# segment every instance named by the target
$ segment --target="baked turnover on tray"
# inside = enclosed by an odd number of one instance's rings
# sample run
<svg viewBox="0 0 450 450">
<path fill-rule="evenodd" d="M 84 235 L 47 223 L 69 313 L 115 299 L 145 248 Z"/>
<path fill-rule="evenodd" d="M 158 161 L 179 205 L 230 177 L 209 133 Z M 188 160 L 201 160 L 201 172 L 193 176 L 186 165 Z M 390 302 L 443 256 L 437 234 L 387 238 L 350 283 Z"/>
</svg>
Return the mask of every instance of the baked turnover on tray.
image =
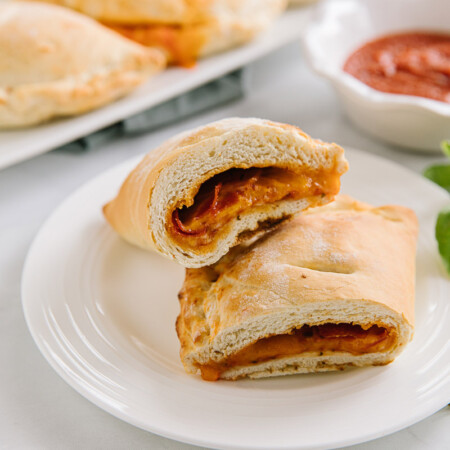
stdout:
<svg viewBox="0 0 450 450">
<path fill-rule="evenodd" d="M 254 378 L 288 374 L 334 370 L 354 366 L 382 365 L 390 363 L 404 348 L 412 336 L 414 319 L 415 248 L 418 224 L 414 212 L 401 206 L 372 207 L 343 196 L 330 205 L 311 209 L 279 227 L 248 247 L 236 247 L 217 264 L 199 269 L 187 269 L 184 285 L 179 295 L 181 311 L 177 321 L 177 331 L 181 344 L 181 360 L 189 373 L 200 373 L 205 380 L 234 379 L 247 376 Z"/>
<path fill-rule="evenodd" d="M 287 0 L 46 0 L 48 1 L 73 8 L 100 21 L 126 37 L 144 45 L 159 47 L 164 50 L 170 62 L 188 66 L 193 64 L 197 59 L 247 42 L 269 26 L 274 19 L 285 9 Z"/>
<path fill-rule="evenodd" d="M 348 168 L 342 147 L 312 139 L 296 127 L 259 119 L 232 118 L 219 121 L 175 137 L 147 155 L 125 180 L 117 197 L 104 207 L 104 215 L 113 228 L 128 241 L 143 248 L 155 249 L 186 267 L 200 267 L 217 262 L 232 247 L 268 230 L 299 211 L 331 202 L 340 189 L 340 177 Z"/>
<path fill-rule="evenodd" d="M 91 19 L 68 9 L 42 3 L 20 2 L 0 2 L 0 128 L 7 128 L 33 125 L 58 116 L 64 116 L 83 113 L 112 101 L 126 94 L 153 74 L 165 66 L 165 57 L 159 50 L 146 48 L 125 39 Z"/>
</svg>

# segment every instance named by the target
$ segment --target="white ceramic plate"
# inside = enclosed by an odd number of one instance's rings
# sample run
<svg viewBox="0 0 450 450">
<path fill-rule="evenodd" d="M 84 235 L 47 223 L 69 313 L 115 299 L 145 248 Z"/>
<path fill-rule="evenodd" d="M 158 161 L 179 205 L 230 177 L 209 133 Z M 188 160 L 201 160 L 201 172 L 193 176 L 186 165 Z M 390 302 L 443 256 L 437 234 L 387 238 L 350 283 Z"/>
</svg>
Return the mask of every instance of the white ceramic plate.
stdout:
<svg viewBox="0 0 450 450">
<path fill-rule="evenodd" d="M 47 124 L 21 130 L 7 131 L 0 131 L 0 169 L 45 152 L 72 141 L 117 122 L 125 118 L 168 100 L 243 66 L 289 43 L 299 39 L 304 28 L 308 21 L 311 9 L 305 7 L 287 10 L 273 25 L 269 30 L 247 45 L 202 60 L 192 69 L 177 68 L 173 67 L 164 71 L 153 78 L 126 97 L 99 109 L 83 115 L 62 120 L 53 121 Z"/>
<path fill-rule="evenodd" d="M 364 441 L 390 433 L 417 422 L 446 405 L 450 398 L 450 284 L 437 253 L 432 231 L 437 211 L 448 203 L 448 194 L 421 177 L 382 159 L 350 149 L 347 153 L 351 169 L 345 176 L 343 191 L 375 204 L 397 203 L 413 207 L 420 220 L 417 273 L 416 328 L 414 340 L 393 364 L 383 367 L 350 370 L 345 372 L 211 383 L 185 373 L 178 356 L 179 346 L 174 327 L 178 309 L 177 293 L 183 280 L 183 269 L 160 255 L 145 252 L 126 244 L 112 231 L 102 218 L 101 206 L 114 195 L 125 176 L 136 163 L 135 159 L 119 166 L 96 178 L 77 191 L 60 206 L 44 225 L 32 245 L 24 269 L 22 289 L 26 320 L 39 349 L 57 372 L 83 396 L 110 413 L 141 428 L 181 441 L 219 448 L 315 448 L 336 447 Z"/>
</svg>

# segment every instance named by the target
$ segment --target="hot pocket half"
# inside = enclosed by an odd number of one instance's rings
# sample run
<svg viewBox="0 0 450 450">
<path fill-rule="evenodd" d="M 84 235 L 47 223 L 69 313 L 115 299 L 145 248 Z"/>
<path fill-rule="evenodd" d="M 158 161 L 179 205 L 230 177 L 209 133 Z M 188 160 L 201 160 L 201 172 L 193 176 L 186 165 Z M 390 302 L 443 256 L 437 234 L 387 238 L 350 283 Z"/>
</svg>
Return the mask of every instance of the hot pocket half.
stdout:
<svg viewBox="0 0 450 450">
<path fill-rule="evenodd" d="M 340 188 L 340 177 L 348 168 L 341 146 L 312 139 L 296 127 L 257 119 L 232 118 L 219 121 L 175 137 L 147 155 L 130 174 L 122 186 L 117 197 L 104 207 L 105 217 L 115 230 L 127 240 L 144 248 L 155 249 L 186 267 L 200 267 L 217 262 L 232 247 L 272 228 L 298 211 L 332 201 Z"/>
<path fill-rule="evenodd" d="M 398 206 L 373 207 L 341 195 L 333 204 L 309 210 L 250 245 L 236 247 L 215 265 L 198 269 L 187 269 L 184 285 L 179 295 L 181 311 L 177 321 L 177 331 L 181 344 L 181 358 L 187 372 L 199 374 L 206 380 L 235 379 L 247 376 L 253 378 L 299 373 L 339 370 L 351 366 L 387 365 L 401 352 L 412 337 L 414 317 L 415 246 L 417 234 L 417 220 L 412 210 Z"/>
</svg>

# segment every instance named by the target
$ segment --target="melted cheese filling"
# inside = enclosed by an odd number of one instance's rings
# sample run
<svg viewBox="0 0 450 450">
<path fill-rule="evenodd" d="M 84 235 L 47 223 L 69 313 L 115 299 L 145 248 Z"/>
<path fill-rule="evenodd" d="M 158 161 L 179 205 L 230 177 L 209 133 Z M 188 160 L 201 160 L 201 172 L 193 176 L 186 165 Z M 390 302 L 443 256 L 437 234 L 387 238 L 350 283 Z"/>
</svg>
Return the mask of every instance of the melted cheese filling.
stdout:
<svg viewBox="0 0 450 450">
<path fill-rule="evenodd" d="M 361 325 L 345 324 L 335 324 L 330 323 L 314 326 L 303 325 L 300 329 L 295 329 L 291 333 L 263 338 L 221 361 L 199 366 L 202 378 L 208 381 L 217 381 L 223 372 L 235 367 L 254 365 L 267 361 L 311 352 L 317 355 L 327 354 L 329 355 L 335 352 L 343 352 L 358 355 L 387 351 L 392 347 L 395 341 L 396 335 L 394 330 L 374 325 L 364 329 Z"/>
<path fill-rule="evenodd" d="M 175 209 L 167 222 L 167 229 L 173 239 L 184 247 L 194 248 L 210 244 L 221 229 L 235 218 L 239 219 L 239 214 L 251 207 L 274 203 L 283 200 L 297 200 L 309 197 L 319 198 L 324 195 L 334 195 L 339 192 L 340 184 L 340 179 L 338 174 L 326 172 L 304 173 L 299 174 L 286 169 L 268 167 L 266 168 L 231 169 L 215 176 L 203 183 L 195 197 L 193 206 Z"/>
<path fill-rule="evenodd" d="M 205 37 L 203 32 L 201 26 L 182 26 L 158 24 L 126 25 L 106 24 L 105 25 L 127 38 L 146 46 L 153 47 L 158 47 L 165 51 L 169 62 L 173 64 L 178 64 L 186 67 L 190 67 L 194 65 L 205 42 Z"/>
</svg>

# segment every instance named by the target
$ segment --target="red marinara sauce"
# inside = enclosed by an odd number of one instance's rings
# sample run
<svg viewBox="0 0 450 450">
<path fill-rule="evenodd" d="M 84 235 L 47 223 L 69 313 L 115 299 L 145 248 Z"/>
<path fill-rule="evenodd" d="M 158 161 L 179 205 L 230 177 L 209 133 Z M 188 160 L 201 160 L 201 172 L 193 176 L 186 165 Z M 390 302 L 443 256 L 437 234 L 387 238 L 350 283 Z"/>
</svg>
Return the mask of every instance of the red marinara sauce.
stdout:
<svg viewBox="0 0 450 450">
<path fill-rule="evenodd" d="M 350 74 L 369 86 L 377 90 L 389 93 L 418 96 L 440 101 L 450 103 L 450 35 L 416 32 L 388 35 L 369 42 L 354 52 L 347 60 L 344 65 L 344 71 Z"/>
</svg>

